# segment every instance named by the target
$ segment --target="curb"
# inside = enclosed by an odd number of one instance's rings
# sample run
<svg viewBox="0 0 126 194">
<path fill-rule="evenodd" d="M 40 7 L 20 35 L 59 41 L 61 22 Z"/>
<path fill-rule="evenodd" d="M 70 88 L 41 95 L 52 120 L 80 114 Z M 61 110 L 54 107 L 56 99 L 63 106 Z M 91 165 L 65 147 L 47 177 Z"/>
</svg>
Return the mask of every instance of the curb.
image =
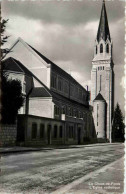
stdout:
<svg viewBox="0 0 126 194">
<path fill-rule="evenodd" d="M 113 145 L 117 145 L 121 144 L 120 145 L 124 143 L 102 143 L 100 144 L 95 144 L 81 145 L 80 146 L 76 145 L 68 146 L 54 147 L 49 147 L 37 148 L 25 149 L 19 150 L 21 149 L 13 150 L 14 149 L 10 150 L 0 150 L 0 154 L 6 154 L 19 153 L 24 152 L 22 153 L 27 152 L 42 151 L 48 151 L 58 149 L 76 149 L 88 147 L 101 146 L 103 146 L 108 145 L 106 146 Z"/>
</svg>

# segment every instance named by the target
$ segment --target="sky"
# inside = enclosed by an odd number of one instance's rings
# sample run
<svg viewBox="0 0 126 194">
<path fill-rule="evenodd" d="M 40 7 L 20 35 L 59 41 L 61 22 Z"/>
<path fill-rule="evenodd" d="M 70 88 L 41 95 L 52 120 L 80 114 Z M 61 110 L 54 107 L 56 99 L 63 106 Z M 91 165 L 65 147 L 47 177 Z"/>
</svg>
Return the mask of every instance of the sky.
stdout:
<svg viewBox="0 0 126 194">
<path fill-rule="evenodd" d="M 20 37 L 29 44 L 70 74 L 84 87 L 88 84 L 90 90 L 91 76 L 91 72 L 93 56 L 94 45 L 97 33 L 99 22 L 102 4 L 102 0 L 25 0 L 3 0 L 2 3 L 2 17 L 5 19 L 9 19 L 6 30 L 6 34 L 11 36 L 10 37 L 5 47 L 9 47 L 15 42 L 18 37 Z M 121 0 L 106 0 L 106 7 L 108 18 L 110 33 L 113 43 L 113 55 L 115 78 L 115 104 L 118 102 L 120 105 L 123 112 L 124 112 L 124 44 L 124 32 L 125 34 L 124 25 L 124 15 L 125 1 Z"/>
</svg>

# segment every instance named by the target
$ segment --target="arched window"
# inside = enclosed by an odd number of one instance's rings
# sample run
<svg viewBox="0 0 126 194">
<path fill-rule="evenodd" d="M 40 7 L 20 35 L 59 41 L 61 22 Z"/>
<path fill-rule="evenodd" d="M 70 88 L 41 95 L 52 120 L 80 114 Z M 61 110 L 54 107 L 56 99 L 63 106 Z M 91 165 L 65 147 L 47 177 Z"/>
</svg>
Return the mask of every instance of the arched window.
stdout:
<svg viewBox="0 0 126 194">
<path fill-rule="evenodd" d="M 103 53 L 103 44 L 100 44 L 100 53 Z"/>
<path fill-rule="evenodd" d="M 96 55 L 97 53 L 97 45 L 96 47 Z"/>
<path fill-rule="evenodd" d="M 54 128 L 54 138 L 57 138 L 57 125 L 55 125 Z"/>
<path fill-rule="evenodd" d="M 109 53 L 109 45 L 107 43 L 106 48 L 106 52 Z"/>
</svg>

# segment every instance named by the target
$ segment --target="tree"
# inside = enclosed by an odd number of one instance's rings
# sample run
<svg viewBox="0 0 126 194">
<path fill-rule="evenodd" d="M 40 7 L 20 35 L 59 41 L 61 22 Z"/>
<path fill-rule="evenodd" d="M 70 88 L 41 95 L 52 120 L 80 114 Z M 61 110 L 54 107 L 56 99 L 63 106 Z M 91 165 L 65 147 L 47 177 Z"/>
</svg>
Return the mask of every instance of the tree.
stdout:
<svg viewBox="0 0 126 194">
<path fill-rule="evenodd" d="M 7 20 L 3 19 L 2 18 L 0 15 L 1 24 L 0 31 L 1 37 L 0 41 L 0 45 L 2 46 L 6 43 L 8 38 L 10 37 L 8 36 L 6 36 L 5 33 L 6 25 L 8 21 L 8 18 Z M 2 80 L 1 76 L 2 78 L 1 64 L 0 65 L 0 122 L 1 124 L 2 114 L 2 86 L 1 85 Z M 3 56 L 3 54 L 8 53 L 9 50 L 7 48 L 5 49 L 1 48 L 0 51 L 0 59 L 2 62 Z M 0 5 L 0 14 L 1 16 L 1 3 Z"/>
<path fill-rule="evenodd" d="M 23 107 L 24 98 L 22 93 L 22 89 L 20 81 L 16 80 L 8 79 L 7 77 L 9 76 L 2 75 L 2 106 L 2 123 L 5 124 L 13 124 L 15 123 L 19 108 L 20 109 L 22 105 Z"/>
<path fill-rule="evenodd" d="M 3 124 L 13 124 L 15 123 L 18 112 L 19 108 L 20 109 L 22 105 L 23 107 L 24 98 L 22 94 L 22 89 L 21 82 L 17 80 L 8 79 L 8 76 L 5 76 L 4 72 L 3 74 L 3 70 L 0 65 L 0 98 L 1 96 L 0 103 L 0 114 L 2 117 L 1 119 L 0 117 L 0 122 L 1 120 Z M 6 25 L 8 21 L 8 19 L 6 20 L 1 18 L 1 45 L 3 46 L 7 41 L 9 37 L 10 36 L 5 35 Z M 7 49 L 1 49 L 1 63 L 2 65 L 3 54 L 7 54 L 9 51 L 9 49 L 5 48 Z"/>
<path fill-rule="evenodd" d="M 0 27 L 1 31 L 1 46 L 3 46 L 7 41 L 10 36 L 5 35 L 6 25 L 8 21 L 8 19 L 6 20 L 1 18 L 1 29 Z M 1 59 L 3 59 L 3 54 L 7 53 L 10 51 L 6 48 L 2 49 L 1 50 Z"/>
<path fill-rule="evenodd" d="M 125 126 L 123 121 L 124 119 L 122 112 L 118 103 L 117 104 L 115 108 L 113 121 L 112 130 L 112 137 L 113 141 L 119 141 L 124 142 L 124 132 Z"/>
</svg>

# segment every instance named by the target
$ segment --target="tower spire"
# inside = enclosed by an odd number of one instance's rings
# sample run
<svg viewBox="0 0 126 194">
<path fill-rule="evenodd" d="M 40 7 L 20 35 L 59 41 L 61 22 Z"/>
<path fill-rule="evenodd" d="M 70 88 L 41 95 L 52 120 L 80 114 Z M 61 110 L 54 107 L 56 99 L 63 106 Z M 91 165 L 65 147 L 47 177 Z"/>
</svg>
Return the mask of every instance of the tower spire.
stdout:
<svg viewBox="0 0 126 194">
<path fill-rule="evenodd" d="M 102 38 L 105 42 L 107 38 L 110 40 L 111 40 L 110 35 L 109 29 L 107 16 L 105 4 L 105 0 L 103 0 L 102 4 L 102 8 L 101 13 L 99 25 L 97 35 L 97 39 L 98 43 Z"/>
</svg>

